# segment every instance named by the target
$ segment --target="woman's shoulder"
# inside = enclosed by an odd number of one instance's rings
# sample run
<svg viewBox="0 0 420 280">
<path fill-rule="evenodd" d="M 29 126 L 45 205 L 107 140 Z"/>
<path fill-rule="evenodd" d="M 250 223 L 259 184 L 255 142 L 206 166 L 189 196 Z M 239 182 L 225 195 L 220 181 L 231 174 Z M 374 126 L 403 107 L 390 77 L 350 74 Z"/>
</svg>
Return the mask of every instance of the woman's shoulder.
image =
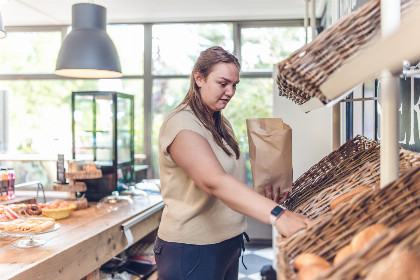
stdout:
<svg viewBox="0 0 420 280">
<path fill-rule="evenodd" d="M 166 116 L 165 121 L 166 122 L 171 121 L 169 122 L 180 121 L 184 122 L 189 120 L 194 120 L 198 119 L 190 107 L 186 105 L 180 105 L 175 108 Z"/>
</svg>

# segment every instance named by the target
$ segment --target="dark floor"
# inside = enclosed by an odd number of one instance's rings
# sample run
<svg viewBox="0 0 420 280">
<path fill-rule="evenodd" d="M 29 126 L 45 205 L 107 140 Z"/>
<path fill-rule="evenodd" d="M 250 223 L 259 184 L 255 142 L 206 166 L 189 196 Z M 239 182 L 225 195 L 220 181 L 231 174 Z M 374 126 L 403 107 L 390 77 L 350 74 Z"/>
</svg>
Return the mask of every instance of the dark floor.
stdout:
<svg viewBox="0 0 420 280">
<path fill-rule="evenodd" d="M 240 260 L 239 272 L 239 276 L 238 280 L 260 280 L 261 276 L 260 272 L 263 266 L 268 265 L 273 265 L 273 250 L 270 244 L 256 244 L 254 245 L 246 245 L 246 249 L 244 253 L 244 262 L 247 269 L 242 265 Z"/>
</svg>

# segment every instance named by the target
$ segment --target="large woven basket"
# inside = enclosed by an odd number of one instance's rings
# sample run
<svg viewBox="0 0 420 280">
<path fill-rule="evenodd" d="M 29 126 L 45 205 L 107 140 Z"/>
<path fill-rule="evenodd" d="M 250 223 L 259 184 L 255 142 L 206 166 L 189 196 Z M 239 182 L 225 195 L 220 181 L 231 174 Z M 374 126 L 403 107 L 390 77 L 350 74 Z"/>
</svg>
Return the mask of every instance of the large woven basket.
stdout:
<svg viewBox="0 0 420 280">
<path fill-rule="evenodd" d="M 295 212 L 303 214 L 313 219 L 316 219 L 326 214 L 330 213 L 330 205 L 332 201 L 346 193 L 347 193 L 359 186 L 364 185 L 368 185 L 374 187 L 374 188 L 379 187 L 380 175 L 380 160 L 379 158 L 374 161 L 364 166 L 355 173 L 336 184 L 323 190 L 316 195 L 312 197 L 295 209 Z M 401 148 L 400 151 L 399 170 L 401 174 L 413 167 L 420 164 L 420 154 L 407 150 Z"/>
<path fill-rule="evenodd" d="M 313 196 L 317 194 L 324 189 L 329 187 L 357 171 L 359 169 L 364 165 L 373 161 L 379 158 L 379 144 L 375 141 L 359 135 L 348 141 L 336 150 L 329 154 L 316 164 L 314 165 L 294 182 L 292 188 L 292 194 L 290 198 L 283 203 L 285 207 L 292 211 L 294 210 Z"/>
<path fill-rule="evenodd" d="M 289 238 L 282 240 L 278 239 L 278 279 L 283 280 L 293 280 L 298 278 L 293 267 L 293 261 L 299 254 L 306 253 L 313 253 L 326 259 L 332 261 L 336 253 L 342 248 L 347 245 L 355 234 L 371 225 L 378 223 L 391 227 L 406 220 L 409 215 L 415 212 L 420 212 L 420 166 L 416 166 L 403 173 L 401 177 L 384 188 L 362 193 L 355 199 L 339 208 L 337 212 L 332 215 L 326 215 L 318 219 L 311 226 Z"/>
<path fill-rule="evenodd" d="M 353 55 L 376 35 L 380 29 L 380 0 L 371 0 L 357 10 L 337 21 L 333 26 L 319 34 L 313 41 L 294 52 L 286 59 L 279 63 L 278 67 L 279 71 L 277 78 L 277 82 L 280 96 L 285 96 L 300 105 L 306 102 L 312 97 L 316 97 L 325 104 L 331 101 L 321 92 L 320 87 L 330 75 L 338 69 L 349 57 Z M 405 11 L 408 5 L 413 0 L 402 0 L 402 10 Z"/>
<path fill-rule="evenodd" d="M 380 261 L 393 253 L 410 250 L 420 254 L 420 213 L 416 212 L 409 215 L 405 221 L 395 227 L 391 228 L 368 244 L 364 249 L 348 257 L 346 261 L 341 262 L 324 274 L 320 275 L 318 279 L 341 280 L 345 280 L 364 279 L 374 266 Z"/>
</svg>

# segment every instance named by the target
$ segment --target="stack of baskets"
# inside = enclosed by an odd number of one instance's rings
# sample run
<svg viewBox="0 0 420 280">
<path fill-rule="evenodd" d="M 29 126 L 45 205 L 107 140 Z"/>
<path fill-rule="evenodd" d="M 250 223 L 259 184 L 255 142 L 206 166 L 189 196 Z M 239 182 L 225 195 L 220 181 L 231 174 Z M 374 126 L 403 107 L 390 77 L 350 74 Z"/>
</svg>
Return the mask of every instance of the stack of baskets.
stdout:
<svg viewBox="0 0 420 280">
<path fill-rule="evenodd" d="M 393 227 L 407 220 L 413 215 L 420 212 L 420 154 L 410 152 L 403 159 L 407 167 L 414 166 L 402 174 L 400 178 L 383 188 L 378 188 L 368 192 L 363 192 L 349 202 L 339 207 L 337 212 L 331 215 L 325 215 L 317 219 L 311 226 L 289 238 L 282 240 L 278 239 L 278 280 L 292 280 L 298 278 L 293 266 L 293 260 L 302 253 L 313 253 L 331 262 L 338 251 L 348 244 L 355 234 L 374 224 L 380 223 L 389 227 Z M 353 268 L 362 265 L 358 258 L 358 254 L 354 254 L 354 263 L 348 265 L 346 272 L 342 272 L 341 266 L 334 266 L 324 274 L 320 275 L 317 279 L 359 279 L 366 274 L 366 267 L 358 271 Z M 350 276 L 344 276 L 350 270 L 354 270 Z M 390 250 L 384 246 L 384 250 Z"/>
<path fill-rule="evenodd" d="M 331 74 L 337 70 L 348 58 L 356 53 L 360 48 L 368 43 L 378 32 L 380 28 L 380 0 L 371 0 L 354 12 L 342 18 L 338 21 L 330 28 L 322 32 L 310 43 L 299 49 L 292 54 L 278 65 L 279 73 L 277 77 L 277 82 L 280 96 L 285 96 L 300 105 L 307 102 L 311 97 L 315 97 L 325 104 L 331 102 L 320 90 L 321 86 Z M 401 0 L 402 6 L 402 11 L 406 10 L 408 5 L 413 0 Z"/>
<path fill-rule="evenodd" d="M 379 158 L 379 144 L 375 141 L 359 135 L 348 141 L 336 150 L 325 157 L 297 179 L 293 184 L 292 189 L 292 194 L 290 198 L 284 202 L 284 206 L 289 210 L 293 211 L 310 198 L 321 191 L 331 186 L 354 173 L 365 165 L 375 161 Z"/>
</svg>

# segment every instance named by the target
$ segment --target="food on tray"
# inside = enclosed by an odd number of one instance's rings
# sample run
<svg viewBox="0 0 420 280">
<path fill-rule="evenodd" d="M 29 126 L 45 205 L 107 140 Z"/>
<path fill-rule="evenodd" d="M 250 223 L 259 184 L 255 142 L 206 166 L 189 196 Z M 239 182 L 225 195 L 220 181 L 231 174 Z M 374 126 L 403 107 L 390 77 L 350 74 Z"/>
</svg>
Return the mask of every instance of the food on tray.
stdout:
<svg viewBox="0 0 420 280">
<path fill-rule="evenodd" d="M 388 229 L 388 227 L 382 224 L 375 224 L 366 228 L 354 236 L 351 242 L 352 251 L 355 252 L 360 250 L 370 241 L 378 235 Z"/>
<path fill-rule="evenodd" d="M 69 207 L 71 203 L 68 202 L 63 200 L 55 200 L 45 203 L 40 203 L 39 206 L 40 206 L 42 210 L 47 209 L 52 209 L 65 208 Z"/>
<path fill-rule="evenodd" d="M 333 263 L 334 265 L 339 263 L 342 260 L 346 258 L 353 253 L 352 246 L 349 244 L 338 251 L 334 259 Z"/>
<path fill-rule="evenodd" d="M 0 231 L 17 232 L 25 232 L 38 233 L 46 231 L 54 227 L 55 223 L 55 220 L 51 218 L 41 218 L 37 217 L 39 218 L 28 218 L 23 220 L 17 219 L 10 222 L 0 224 Z"/>
<path fill-rule="evenodd" d="M 311 253 L 303 253 L 296 257 L 294 261 L 294 266 L 298 271 L 302 269 L 307 266 L 314 265 L 325 267 L 329 268 L 331 265 L 330 263 L 321 257 Z"/>
<path fill-rule="evenodd" d="M 5 206 L 0 206 L 0 222 L 3 222 L 17 219 L 18 217 L 17 213 L 10 208 L 11 207 Z"/>
<path fill-rule="evenodd" d="M 368 280 L 386 279 L 387 280 L 415 280 L 420 279 L 420 254 L 412 250 L 406 249 L 395 251 L 385 258 L 376 263 L 373 267 L 368 273 L 365 279 Z"/>
<path fill-rule="evenodd" d="M 24 210 L 27 215 L 34 216 L 38 216 L 42 214 L 42 211 L 40 207 L 36 204 L 30 204 L 26 206 L 25 210 Z"/>
<path fill-rule="evenodd" d="M 55 200 L 47 203 L 41 203 L 40 206 L 42 210 L 42 216 L 47 217 L 53 218 L 56 220 L 63 219 L 69 217 L 73 210 L 77 207 L 75 203 L 68 202 L 68 201 L 59 200 Z"/>
<path fill-rule="evenodd" d="M 0 206 L 0 216 L 6 210 L 3 210 L 7 208 L 13 211 L 17 216 L 25 217 L 26 216 L 37 216 L 41 215 L 41 208 L 36 204 L 30 204 L 21 203 L 17 204 L 12 204 L 5 206 Z"/>
<path fill-rule="evenodd" d="M 362 185 L 360 186 L 359 186 L 347 193 L 339 197 L 332 201 L 330 205 L 330 209 L 333 210 L 343 203 L 350 201 L 351 199 L 360 193 L 365 191 L 370 190 L 374 187 L 366 185 Z"/>
</svg>

